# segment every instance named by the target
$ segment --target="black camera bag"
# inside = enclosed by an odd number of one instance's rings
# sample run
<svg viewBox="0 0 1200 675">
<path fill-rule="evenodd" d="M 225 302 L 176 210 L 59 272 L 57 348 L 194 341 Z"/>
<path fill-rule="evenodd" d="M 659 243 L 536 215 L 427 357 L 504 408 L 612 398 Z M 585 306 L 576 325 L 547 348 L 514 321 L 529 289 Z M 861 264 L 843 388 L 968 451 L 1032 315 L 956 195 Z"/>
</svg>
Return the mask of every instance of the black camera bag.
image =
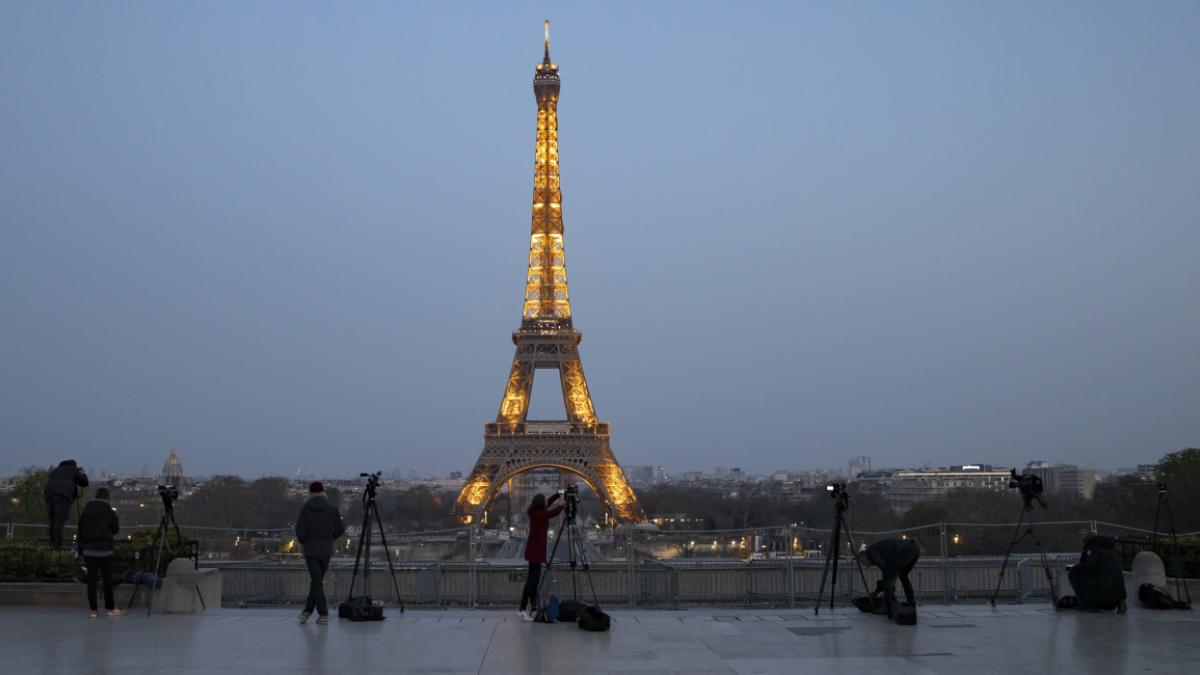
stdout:
<svg viewBox="0 0 1200 675">
<path fill-rule="evenodd" d="M 594 605 L 588 605 L 581 610 L 578 617 L 577 622 L 580 629 L 596 632 L 601 632 L 609 630 L 611 622 L 610 617 Z"/>
<path fill-rule="evenodd" d="M 562 622 L 576 622 L 586 605 L 578 600 L 562 600 L 559 605 L 558 621 Z"/>
<path fill-rule="evenodd" d="M 1175 600 L 1167 590 L 1159 586 L 1148 583 L 1144 583 L 1139 586 L 1138 596 L 1140 603 L 1144 606 L 1151 609 L 1188 609 L 1189 605 L 1185 602 Z"/>
<path fill-rule="evenodd" d="M 338 614 L 339 618 L 355 621 L 378 621 L 384 619 L 382 606 L 375 605 L 369 596 L 350 597 L 338 606 Z"/>
</svg>

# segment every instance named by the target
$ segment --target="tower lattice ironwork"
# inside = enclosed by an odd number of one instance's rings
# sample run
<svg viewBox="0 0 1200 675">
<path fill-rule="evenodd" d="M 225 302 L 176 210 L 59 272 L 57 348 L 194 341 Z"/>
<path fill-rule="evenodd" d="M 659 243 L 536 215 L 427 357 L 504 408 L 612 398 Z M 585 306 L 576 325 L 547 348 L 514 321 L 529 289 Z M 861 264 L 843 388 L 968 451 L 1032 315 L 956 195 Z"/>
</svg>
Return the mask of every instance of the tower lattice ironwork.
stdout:
<svg viewBox="0 0 1200 675">
<path fill-rule="evenodd" d="M 464 522 L 479 522 L 502 487 L 516 475 L 538 468 L 555 468 L 574 474 L 588 484 L 612 516 L 624 522 L 642 522 L 646 518 L 609 445 L 610 425 L 597 419 L 578 352 L 582 336 L 573 326 L 566 275 L 561 194 L 559 176 L 557 105 L 560 89 L 558 66 L 550 59 L 549 24 L 547 20 L 544 59 L 536 67 L 533 86 L 538 107 L 531 236 L 521 327 L 511 335 L 517 348 L 496 420 L 485 424 L 484 449 L 455 503 L 455 512 Z M 558 370 L 567 419 L 558 421 L 527 420 L 527 414 L 534 376 L 537 369 Z"/>
</svg>

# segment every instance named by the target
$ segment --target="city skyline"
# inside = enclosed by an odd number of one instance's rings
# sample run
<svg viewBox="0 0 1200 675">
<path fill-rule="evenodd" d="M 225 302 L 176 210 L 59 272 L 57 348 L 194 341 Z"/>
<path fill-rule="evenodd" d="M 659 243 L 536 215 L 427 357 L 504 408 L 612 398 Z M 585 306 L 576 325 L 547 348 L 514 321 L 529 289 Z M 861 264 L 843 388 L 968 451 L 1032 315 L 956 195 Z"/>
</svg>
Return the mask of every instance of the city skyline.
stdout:
<svg viewBox="0 0 1200 675">
<path fill-rule="evenodd" d="M 624 464 L 687 467 L 741 466 L 758 474 L 790 466 L 840 466 L 862 454 L 881 467 L 1038 460 L 1111 468 L 1134 466 L 1200 443 L 1200 320 L 1192 294 L 1200 284 L 1200 195 L 1192 187 L 1200 142 L 1192 121 L 1200 104 L 1198 6 L 1175 2 L 1144 8 L 1102 3 L 953 8 L 660 5 L 555 9 L 555 50 L 567 86 L 560 134 L 574 310 L 579 313 L 597 417 L 613 422 L 614 450 Z M 0 10 L 0 81 L 13 104 L 0 127 L 0 288 L 0 475 L 74 456 L 86 467 L 158 467 L 173 446 L 195 474 L 344 473 L 395 466 L 468 471 L 479 453 L 480 420 L 494 418 L 524 283 L 530 174 L 529 65 L 538 59 L 544 7 L 320 9 L 264 3 L 219 13 L 200 6 L 150 8 L 8 5 Z"/>
</svg>

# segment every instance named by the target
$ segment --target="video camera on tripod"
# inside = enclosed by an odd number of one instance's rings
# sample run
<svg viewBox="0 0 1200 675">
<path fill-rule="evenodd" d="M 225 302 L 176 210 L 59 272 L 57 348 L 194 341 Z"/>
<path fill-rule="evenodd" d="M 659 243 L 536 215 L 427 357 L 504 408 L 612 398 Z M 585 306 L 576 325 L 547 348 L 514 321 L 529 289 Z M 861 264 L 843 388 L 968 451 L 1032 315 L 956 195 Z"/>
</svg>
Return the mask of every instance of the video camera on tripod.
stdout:
<svg viewBox="0 0 1200 675">
<path fill-rule="evenodd" d="M 367 479 L 364 491 L 364 502 L 369 498 L 376 498 L 382 472 L 382 470 L 374 473 L 360 473 L 359 476 Z"/>
<path fill-rule="evenodd" d="M 836 508 L 844 511 L 849 506 L 849 495 L 846 483 L 841 483 L 836 482 L 825 485 L 830 497 L 836 501 Z"/>
<path fill-rule="evenodd" d="M 1018 474 L 1016 468 L 1010 470 L 1011 477 L 1008 487 L 1019 491 L 1023 501 L 1023 506 L 999 572 L 997 584 L 990 599 L 990 604 L 994 607 L 1005 577 L 1005 573 L 1014 549 L 1019 543 L 1027 538 L 1031 539 L 1038 554 L 1050 591 L 1052 604 L 1057 607 L 1058 603 L 1058 594 L 1051 563 L 1045 549 L 1044 541 L 1036 530 L 1037 523 L 1033 506 L 1034 500 L 1045 509 L 1047 505 L 1041 496 L 1044 489 L 1043 481 L 1039 476 L 1029 473 Z"/>
<path fill-rule="evenodd" d="M 173 505 L 175 501 L 179 499 L 179 492 L 177 486 L 173 485 L 157 485 L 157 489 L 165 510 L 169 511 L 173 511 Z"/>
<path fill-rule="evenodd" d="M 338 606 L 338 618 L 347 618 L 353 621 L 375 621 L 383 619 L 383 602 L 373 601 L 369 594 L 370 590 L 372 534 L 372 520 L 376 526 L 379 538 L 385 553 L 396 600 L 402 613 L 404 608 L 393 562 L 376 501 L 382 471 L 371 473 L 360 473 L 359 477 L 367 479 L 362 499 L 363 505 L 363 519 L 347 599 Z M 359 577 L 360 564 L 362 571 L 362 595 L 354 596 L 355 584 Z"/>
<path fill-rule="evenodd" d="M 578 485 L 571 484 L 558 491 L 563 496 L 564 502 L 564 509 L 565 515 L 564 522 L 572 522 L 576 519 L 579 497 L 579 490 Z"/>
<path fill-rule="evenodd" d="M 1044 508 L 1048 507 L 1041 497 L 1044 490 L 1044 484 L 1041 478 L 1035 474 L 1027 473 L 1018 474 L 1016 468 L 1010 470 L 1011 477 L 1008 487 L 1011 489 L 1018 489 L 1024 502 L 1028 504 L 1035 500 Z"/>
</svg>

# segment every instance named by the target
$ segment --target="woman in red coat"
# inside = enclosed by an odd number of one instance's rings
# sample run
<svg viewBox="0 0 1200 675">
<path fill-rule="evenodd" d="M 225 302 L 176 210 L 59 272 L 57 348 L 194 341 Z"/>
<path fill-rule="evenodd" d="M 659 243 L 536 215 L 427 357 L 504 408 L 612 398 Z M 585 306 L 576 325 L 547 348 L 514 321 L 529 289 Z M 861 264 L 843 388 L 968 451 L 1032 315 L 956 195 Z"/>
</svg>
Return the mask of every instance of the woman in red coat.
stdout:
<svg viewBox="0 0 1200 675">
<path fill-rule="evenodd" d="M 528 565 L 528 572 L 521 599 L 519 614 L 526 620 L 533 620 L 537 602 L 536 597 L 540 578 L 541 566 L 547 562 L 547 536 L 550 520 L 558 515 L 563 509 L 562 505 L 552 508 L 547 508 L 561 496 L 557 492 L 547 500 L 543 494 L 536 494 L 527 510 L 529 529 L 524 555 Z"/>
</svg>

